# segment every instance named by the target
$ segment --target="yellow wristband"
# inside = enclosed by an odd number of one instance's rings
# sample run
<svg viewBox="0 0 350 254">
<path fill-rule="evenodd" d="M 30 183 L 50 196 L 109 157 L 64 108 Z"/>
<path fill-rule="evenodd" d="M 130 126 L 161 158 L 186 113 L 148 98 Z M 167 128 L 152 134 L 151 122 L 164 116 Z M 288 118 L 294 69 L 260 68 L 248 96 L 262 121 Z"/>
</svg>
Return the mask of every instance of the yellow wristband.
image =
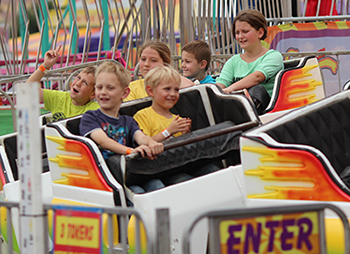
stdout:
<svg viewBox="0 0 350 254">
<path fill-rule="evenodd" d="M 131 153 L 133 149 L 129 148 L 126 150 L 126 154 L 128 155 L 131 154 Z"/>
</svg>

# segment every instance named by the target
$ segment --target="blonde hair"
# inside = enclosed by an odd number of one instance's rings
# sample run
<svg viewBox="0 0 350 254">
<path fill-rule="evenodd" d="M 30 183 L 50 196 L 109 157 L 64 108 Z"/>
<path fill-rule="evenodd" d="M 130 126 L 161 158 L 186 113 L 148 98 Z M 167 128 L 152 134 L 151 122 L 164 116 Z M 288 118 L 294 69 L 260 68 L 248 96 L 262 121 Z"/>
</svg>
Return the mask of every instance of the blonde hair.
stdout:
<svg viewBox="0 0 350 254">
<path fill-rule="evenodd" d="M 122 86 L 124 88 L 128 87 L 129 84 L 131 80 L 131 75 L 129 71 L 124 68 L 121 64 L 119 64 L 108 61 L 97 67 L 95 74 L 95 79 L 101 73 L 112 73 L 116 75 L 118 77 L 117 78 Z"/>
<path fill-rule="evenodd" d="M 144 80 L 145 89 L 148 85 L 149 86 L 153 89 L 157 87 L 160 83 L 161 82 L 165 82 L 169 83 L 171 82 L 175 82 L 180 85 L 181 83 L 181 79 L 180 75 L 176 70 L 169 66 L 158 66 L 148 72 Z"/>
</svg>

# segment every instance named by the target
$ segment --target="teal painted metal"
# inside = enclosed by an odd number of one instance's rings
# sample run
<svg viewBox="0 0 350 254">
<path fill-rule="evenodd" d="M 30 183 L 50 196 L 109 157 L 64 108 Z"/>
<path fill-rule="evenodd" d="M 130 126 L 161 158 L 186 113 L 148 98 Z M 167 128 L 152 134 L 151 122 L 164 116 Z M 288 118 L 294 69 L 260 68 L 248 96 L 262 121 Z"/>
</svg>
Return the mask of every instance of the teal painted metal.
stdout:
<svg viewBox="0 0 350 254">
<path fill-rule="evenodd" d="M 72 5 L 72 10 L 69 4 L 67 7 L 68 8 L 69 8 L 70 23 L 70 27 L 74 26 L 74 19 L 72 13 L 74 13 L 75 14 L 74 16 L 76 17 L 76 1 L 71 1 Z M 76 33 L 73 32 L 72 36 L 71 53 L 76 54 L 78 52 L 77 43 L 77 35 L 78 31 L 74 32 Z"/>
<path fill-rule="evenodd" d="M 45 54 L 50 48 L 49 32 L 48 21 L 48 15 L 47 8 L 43 8 L 43 16 L 44 16 L 43 18 L 41 13 L 39 13 L 40 22 L 42 23 L 45 22 L 44 25 L 42 33 L 43 37 L 42 38 L 41 55 L 43 58 Z M 40 0 L 41 6 L 46 6 L 45 4 L 45 0 Z"/>
<path fill-rule="evenodd" d="M 105 21 L 103 25 L 103 49 L 105 50 L 109 50 L 111 47 L 110 42 L 109 25 L 109 24 L 108 5 L 107 0 L 102 0 L 101 3 L 102 7 L 103 17 L 105 17 Z"/>
<path fill-rule="evenodd" d="M 24 12 L 23 8 L 23 4 L 20 0 L 19 2 L 19 28 L 20 32 L 21 42 L 22 49 L 24 49 L 24 45 L 26 25 L 24 19 L 25 12 Z"/>
</svg>

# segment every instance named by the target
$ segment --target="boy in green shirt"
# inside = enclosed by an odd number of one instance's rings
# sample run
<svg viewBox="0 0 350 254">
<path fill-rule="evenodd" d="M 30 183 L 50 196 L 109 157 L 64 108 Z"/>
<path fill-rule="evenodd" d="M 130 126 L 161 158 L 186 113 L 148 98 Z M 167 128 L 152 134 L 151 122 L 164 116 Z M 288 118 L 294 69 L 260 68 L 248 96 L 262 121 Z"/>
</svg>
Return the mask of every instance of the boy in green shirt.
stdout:
<svg viewBox="0 0 350 254">
<path fill-rule="evenodd" d="M 82 70 L 70 85 L 70 92 L 42 89 L 44 88 L 39 87 L 39 101 L 44 103 L 46 109 L 50 111 L 53 117 L 52 121 L 56 121 L 82 114 L 89 110 L 95 110 L 99 108 L 98 102 L 93 101 L 95 80 L 94 75 L 95 71 L 95 67 L 87 67 Z M 39 82 L 46 72 L 48 70 L 55 64 L 60 55 L 59 52 L 61 48 L 61 44 L 57 49 L 46 51 L 43 64 L 28 78 L 27 82 Z"/>
</svg>

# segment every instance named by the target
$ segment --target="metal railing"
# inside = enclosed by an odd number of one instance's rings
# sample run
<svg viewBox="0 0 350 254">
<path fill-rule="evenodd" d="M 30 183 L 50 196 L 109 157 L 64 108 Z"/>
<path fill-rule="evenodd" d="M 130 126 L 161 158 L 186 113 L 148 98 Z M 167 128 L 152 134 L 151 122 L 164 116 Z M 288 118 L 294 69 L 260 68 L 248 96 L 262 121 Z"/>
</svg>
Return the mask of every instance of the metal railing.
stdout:
<svg viewBox="0 0 350 254">
<path fill-rule="evenodd" d="M 2 241 L 0 241 L 0 254 L 4 250 L 2 246 L 2 242 L 3 242 L 5 237 L 4 235 L 6 234 L 7 241 L 6 242 L 7 244 L 6 253 L 12 253 L 13 245 L 14 241 L 12 231 L 12 213 L 16 213 L 18 216 L 19 210 L 19 203 L 11 202 L 0 202 L 0 210 L 5 209 L 6 220 L 3 218 L 1 218 L 0 222 L 6 221 L 6 222 L 5 228 L 2 224 L 0 227 L 1 229 L 6 228 L 6 232 L 1 232 Z M 2 217 L 5 213 L 1 213 Z M 15 217 L 19 220 L 19 216 Z"/>
<path fill-rule="evenodd" d="M 348 240 L 350 236 L 350 229 L 348 219 L 342 210 L 336 206 L 331 204 L 310 204 L 306 205 L 283 206 L 275 207 L 261 207 L 246 209 L 235 209 L 211 211 L 205 212 L 194 217 L 190 222 L 184 232 L 183 239 L 183 254 L 191 254 L 191 246 L 190 244 L 191 234 L 197 224 L 204 219 L 208 218 L 209 230 L 209 254 L 222 253 L 230 253 L 231 249 L 227 249 L 227 251 L 223 251 L 222 246 L 223 243 L 221 238 L 225 239 L 225 233 L 230 234 L 227 244 L 231 243 L 230 247 L 239 243 L 239 238 L 234 236 L 234 230 L 227 232 L 222 232 L 222 222 L 226 223 L 224 228 L 227 228 L 227 224 L 244 227 L 244 221 L 246 222 L 248 217 L 252 223 L 258 224 L 256 220 L 253 220 L 257 217 L 265 217 L 264 222 L 271 221 L 274 215 L 288 215 L 296 214 L 297 218 L 301 217 L 301 213 L 312 212 L 316 212 L 318 216 L 317 220 L 309 225 L 312 227 L 314 222 L 316 224 L 319 231 L 317 235 L 319 246 L 319 253 L 327 254 L 325 232 L 325 209 L 329 209 L 339 217 L 344 229 L 344 253 L 350 253 L 350 244 Z M 274 235 L 274 230 L 267 230 L 266 233 L 270 233 L 273 238 Z M 244 252 L 235 251 L 239 254 Z M 266 243 L 264 243 L 264 247 L 266 250 Z M 257 250 L 254 251 L 258 254 Z M 279 220 L 282 220 L 280 216 Z"/>
<path fill-rule="evenodd" d="M 59 61 L 57 68 L 107 58 L 114 59 L 120 53 L 121 58 L 125 59 L 129 68 L 133 68 L 138 61 L 137 51 L 144 41 L 151 38 L 160 40 L 168 44 L 173 55 L 180 55 L 182 46 L 193 40 L 198 39 L 207 40 L 214 54 L 232 54 L 240 51 L 231 31 L 233 19 L 239 11 L 250 8 L 258 9 L 264 14 L 270 25 L 292 22 L 305 22 L 321 20 L 349 20 L 349 0 L 332 0 L 331 8 L 325 11 L 319 0 L 316 8 L 314 1 L 292 0 L 248 0 L 212 0 L 208 1 L 200 0 L 189 1 L 185 0 L 156 1 L 152 0 L 117 1 L 85 0 L 76 1 L 72 0 L 65 1 L 66 5 L 62 5 L 61 1 L 41 0 L 34 0 L 30 1 L 20 0 L 16 1 L 0 2 L 0 10 L 3 14 L 0 19 L 0 55 L 4 59 L 0 63 L 2 75 L 19 75 L 32 72 L 44 60 L 40 57 L 48 50 L 62 44 L 62 56 Z"/>
<path fill-rule="evenodd" d="M 107 232 L 107 237 L 101 234 L 101 243 L 108 249 L 108 253 L 114 253 L 127 254 L 130 247 L 134 250 L 134 253 L 139 254 L 143 251 L 147 251 L 147 253 L 156 253 L 169 254 L 170 250 L 169 246 L 170 242 L 169 229 L 169 211 L 166 209 L 156 209 L 156 238 L 151 238 L 149 230 L 145 224 L 141 214 L 136 210 L 132 208 L 125 208 L 117 207 L 111 208 L 66 206 L 58 205 L 44 205 L 44 217 L 46 217 L 44 228 L 44 234 L 43 238 L 45 247 L 48 251 L 55 247 L 55 239 L 49 238 L 49 235 L 54 237 L 55 233 L 52 228 L 55 222 L 55 213 L 58 211 L 65 211 L 60 216 L 70 217 L 74 215 L 73 211 L 80 211 L 96 213 L 100 220 L 107 215 L 106 223 L 102 224 L 101 232 Z M 7 218 L 1 218 L 1 222 L 6 221 L 6 225 L 2 225 L 1 229 L 6 228 L 6 232 L 1 231 L 2 241 L 0 243 L 0 253 L 7 251 L 4 253 L 12 253 L 14 249 L 21 249 L 19 238 L 21 230 L 20 223 L 21 216 L 19 213 L 19 203 L 13 202 L 0 202 L 0 209 L 4 209 L 7 211 L 1 213 Z M 129 218 L 134 217 L 134 230 L 133 234 L 128 231 Z M 114 231 L 119 231 L 119 242 L 116 244 L 116 236 Z M 134 238 L 133 246 L 129 246 L 130 237 Z M 144 234 L 146 240 L 146 244 L 142 243 L 142 235 Z M 107 238 L 107 242 L 103 243 L 103 238 Z M 6 244 L 6 248 L 3 248 L 4 241 Z M 50 229 L 52 234 L 48 234 Z M 12 239 L 14 235 L 17 239 Z M 52 220 L 50 224 L 48 220 Z M 70 249 L 68 245 L 67 251 Z M 57 229 L 57 231 L 62 229 Z"/>
</svg>

